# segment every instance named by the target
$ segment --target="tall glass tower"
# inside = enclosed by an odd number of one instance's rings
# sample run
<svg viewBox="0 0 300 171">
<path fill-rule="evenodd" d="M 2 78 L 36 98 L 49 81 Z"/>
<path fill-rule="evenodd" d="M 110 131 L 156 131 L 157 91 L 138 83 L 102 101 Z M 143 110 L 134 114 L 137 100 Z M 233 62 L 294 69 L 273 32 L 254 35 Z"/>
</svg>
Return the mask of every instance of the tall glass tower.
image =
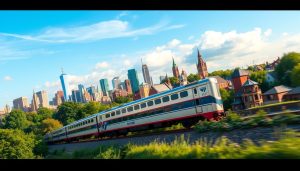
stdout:
<svg viewBox="0 0 300 171">
<path fill-rule="evenodd" d="M 62 87 L 62 89 L 64 93 L 64 97 L 65 101 L 71 101 L 71 97 L 72 95 L 69 84 L 69 78 L 67 74 L 65 74 L 62 72 L 61 76 L 60 74 L 60 79 Z"/>
<path fill-rule="evenodd" d="M 135 69 L 132 69 L 128 70 L 128 78 L 130 81 L 132 88 L 134 94 L 136 92 L 139 91 L 139 82 L 136 70 Z"/>
<path fill-rule="evenodd" d="M 109 86 L 108 84 L 108 80 L 106 79 L 101 79 L 100 82 L 101 89 L 103 93 L 103 95 L 108 96 Z"/>
</svg>

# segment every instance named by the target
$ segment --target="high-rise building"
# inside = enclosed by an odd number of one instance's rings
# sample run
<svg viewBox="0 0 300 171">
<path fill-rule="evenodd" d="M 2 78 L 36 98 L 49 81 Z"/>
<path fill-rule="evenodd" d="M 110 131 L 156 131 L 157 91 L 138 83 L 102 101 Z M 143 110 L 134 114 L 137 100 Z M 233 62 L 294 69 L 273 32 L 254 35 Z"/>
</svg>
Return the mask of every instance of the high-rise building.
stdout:
<svg viewBox="0 0 300 171">
<path fill-rule="evenodd" d="M 42 107 L 49 108 L 49 101 L 47 92 L 43 90 L 44 91 L 40 91 L 36 93 L 37 96 L 39 100 L 39 107 Z"/>
<path fill-rule="evenodd" d="M 109 87 L 108 80 L 106 79 L 101 79 L 100 82 L 101 89 L 104 96 L 108 96 L 108 93 L 107 92 L 109 91 Z"/>
<path fill-rule="evenodd" d="M 64 95 L 63 91 L 57 91 L 54 98 L 53 99 L 53 104 L 54 106 L 58 106 L 62 104 L 64 101 Z"/>
<path fill-rule="evenodd" d="M 31 111 L 37 111 L 40 105 L 39 103 L 39 99 L 36 93 L 33 91 L 33 96 L 31 104 Z"/>
<path fill-rule="evenodd" d="M 122 90 L 126 90 L 126 87 L 125 82 L 126 81 L 120 83 L 120 89 Z"/>
<path fill-rule="evenodd" d="M 198 52 L 198 62 L 196 66 L 197 66 L 198 74 L 200 78 L 200 79 L 204 79 L 204 78 L 208 77 L 208 73 L 206 63 L 203 59 L 198 49 L 197 48 Z"/>
<path fill-rule="evenodd" d="M 86 89 L 88 93 L 89 93 L 93 100 L 92 101 L 96 100 L 95 99 L 95 93 L 97 92 L 95 86 L 90 86 L 92 87 L 89 87 Z"/>
<path fill-rule="evenodd" d="M 61 73 L 60 78 L 62 89 L 64 93 L 64 97 L 65 101 L 71 101 L 71 94 L 72 96 L 71 90 L 69 84 L 69 77 L 66 73 L 65 75 L 62 71 L 62 75 Z"/>
<path fill-rule="evenodd" d="M 171 58 L 173 59 L 173 63 L 172 67 L 173 75 L 174 77 L 179 78 L 179 71 L 178 67 L 175 62 L 174 59 L 175 58 Z"/>
<path fill-rule="evenodd" d="M 13 108 L 15 109 L 19 109 L 24 111 L 27 112 L 29 108 L 29 105 L 27 97 L 20 97 L 18 98 L 13 100 Z"/>
<path fill-rule="evenodd" d="M 72 101 L 75 102 L 79 102 L 77 103 L 81 102 L 80 95 L 80 91 L 78 90 L 72 90 Z"/>
<path fill-rule="evenodd" d="M 150 85 L 154 84 L 152 82 L 152 80 L 150 76 L 149 70 L 147 66 L 147 65 L 142 63 L 142 70 L 143 74 L 144 82 Z"/>
<path fill-rule="evenodd" d="M 128 94 L 133 94 L 131 84 L 129 79 L 127 79 L 124 81 L 126 92 L 127 90 Z"/>
<path fill-rule="evenodd" d="M 133 93 L 135 93 L 139 91 L 139 82 L 137 73 L 135 69 L 132 69 L 128 70 L 128 78 L 130 81 Z"/>
<path fill-rule="evenodd" d="M 151 86 L 150 84 L 146 83 L 142 84 L 141 84 L 139 89 L 140 93 L 140 97 L 143 98 L 150 96 L 149 95 L 150 90 Z"/>
<path fill-rule="evenodd" d="M 81 84 L 79 84 L 78 87 L 79 92 L 79 96 L 80 102 L 85 103 L 84 96 L 84 90 L 85 90 L 83 85 Z"/>
<path fill-rule="evenodd" d="M 120 86 L 121 82 L 119 78 L 120 77 L 114 77 L 112 80 L 113 89 L 120 89 Z"/>
</svg>

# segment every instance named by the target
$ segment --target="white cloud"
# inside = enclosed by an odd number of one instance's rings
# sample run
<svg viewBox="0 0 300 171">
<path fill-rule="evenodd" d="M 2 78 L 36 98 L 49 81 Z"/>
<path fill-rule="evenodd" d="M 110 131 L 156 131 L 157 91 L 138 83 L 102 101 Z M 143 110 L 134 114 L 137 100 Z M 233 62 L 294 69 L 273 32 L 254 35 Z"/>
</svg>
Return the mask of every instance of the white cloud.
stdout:
<svg viewBox="0 0 300 171">
<path fill-rule="evenodd" d="M 136 29 L 131 29 L 127 21 L 115 20 L 111 20 L 107 21 L 103 21 L 89 25 L 83 26 L 74 27 L 66 28 L 48 28 L 43 32 L 37 35 L 26 35 L 6 33 L 0 33 L 0 35 L 5 36 L 13 37 L 26 40 L 47 42 L 52 43 L 63 43 L 76 42 L 93 41 L 111 38 L 128 37 L 135 37 L 141 35 L 146 35 L 153 34 L 160 31 L 164 31 L 174 29 L 178 29 L 184 27 L 184 25 L 169 25 L 168 22 L 161 22 L 155 25 L 147 27 Z"/>
<path fill-rule="evenodd" d="M 269 29 L 264 32 L 264 36 L 268 37 L 269 36 L 271 35 L 272 31 L 272 29 Z"/>
<path fill-rule="evenodd" d="M 124 59 L 124 65 L 127 67 L 132 65 L 130 60 L 126 59 L 125 61 Z"/>
<path fill-rule="evenodd" d="M 95 67 L 97 69 L 103 68 L 107 68 L 108 67 L 108 63 L 106 62 L 99 62 L 101 63 L 97 63 Z"/>
<path fill-rule="evenodd" d="M 180 44 L 182 42 L 177 39 L 174 39 L 168 43 L 168 47 L 170 48 L 174 48 Z"/>
<path fill-rule="evenodd" d="M 190 36 L 189 35 L 188 40 L 190 40 L 194 39 L 194 36 Z"/>
<path fill-rule="evenodd" d="M 11 81 L 12 79 L 12 77 L 10 76 L 5 76 L 4 79 L 6 81 Z"/>
</svg>

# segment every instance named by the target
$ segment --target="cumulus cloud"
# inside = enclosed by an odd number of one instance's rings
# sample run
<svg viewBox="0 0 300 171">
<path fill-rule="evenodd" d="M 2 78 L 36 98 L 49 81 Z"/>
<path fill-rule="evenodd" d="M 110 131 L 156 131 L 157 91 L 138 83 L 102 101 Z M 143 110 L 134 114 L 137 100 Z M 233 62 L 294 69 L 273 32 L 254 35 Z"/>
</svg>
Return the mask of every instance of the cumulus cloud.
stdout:
<svg viewBox="0 0 300 171">
<path fill-rule="evenodd" d="M 5 76 L 3 79 L 6 81 L 11 81 L 12 79 L 12 77 L 10 76 Z"/>
</svg>

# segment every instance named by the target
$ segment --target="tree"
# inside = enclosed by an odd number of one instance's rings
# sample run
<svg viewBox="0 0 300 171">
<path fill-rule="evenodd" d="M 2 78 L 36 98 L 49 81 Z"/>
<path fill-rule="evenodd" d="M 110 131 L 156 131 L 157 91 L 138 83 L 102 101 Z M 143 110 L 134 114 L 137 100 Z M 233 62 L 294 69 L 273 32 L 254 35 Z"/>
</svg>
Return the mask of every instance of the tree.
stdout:
<svg viewBox="0 0 300 171">
<path fill-rule="evenodd" d="M 79 119 L 81 119 L 82 115 L 81 118 L 78 114 L 79 112 L 83 107 L 83 105 L 79 103 L 71 102 L 65 102 L 58 107 L 58 110 L 55 114 L 54 112 L 53 118 L 60 121 L 64 125 L 66 125 L 75 121 Z"/>
<path fill-rule="evenodd" d="M 292 85 L 291 76 L 292 71 L 294 67 L 300 63 L 300 53 L 292 52 L 287 54 L 286 55 L 285 53 L 281 59 L 280 63 L 276 66 L 275 71 L 278 77 L 280 83 L 286 85 L 286 86 L 290 86 Z"/>
<path fill-rule="evenodd" d="M 26 112 L 26 117 L 28 121 L 34 123 L 38 123 L 42 120 L 42 116 L 38 115 L 36 112 Z"/>
<path fill-rule="evenodd" d="M 227 111 L 225 110 L 231 109 L 231 104 L 233 103 L 234 95 L 234 91 L 232 90 L 227 90 L 220 88 L 220 92 L 223 103 L 224 110 Z"/>
<path fill-rule="evenodd" d="M 220 70 L 214 71 L 211 73 L 209 73 L 209 76 L 219 76 L 225 79 L 229 79 L 231 76 L 233 72 L 233 70 L 228 69 L 226 70 Z"/>
<path fill-rule="evenodd" d="M 298 63 L 293 69 L 291 73 L 291 80 L 292 86 L 300 86 L 300 63 Z"/>
<path fill-rule="evenodd" d="M 40 115 L 42 120 L 49 118 L 52 118 L 52 116 L 54 113 L 54 111 L 50 109 L 44 107 L 40 107 L 37 112 L 38 115 Z"/>
<path fill-rule="evenodd" d="M 9 114 L 9 115 L 5 117 L 4 122 L 4 127 L 8 129 L 18 129 L 23 130 L 29 126 L 29 122 L 26 117 L 26 115 L 23 111 L 19 110 L 12 110 Z"/>
<path fill-rule="evenodd" d="M 41 131 L 44 135 L 55 130 L 60 128 L 64 126 L 57 120 L 50 118 L 48 118 L 42 121 L 40 126 L 41 130 Z"/>
<path fill-rule="evenodd" d="M 115 102 L 120 104 L 127 103 L 133 100 L 132 98 L 120 96 L 118 97 L 116 97 Z"/>
<path fill-rule="evenodd" d="M 21 130 L 5 129 L 0 129 L 0 158 L 3 159 L 26 159 L 35 158 L 34 152 L 33 151 L 36 144 L 35 138 L 33 134 L 26 134 L 22 131 Z"/>
<path fill-rule="evenodd" d="M 176 77 L 171 77 L 169 78 L 172 85 L 174 86 L 178 85 L 179 81 L 180 80 Z"/>
<path fill-rule="evenodd" d="M 198 74 L 191 74 L 193 73 L 189 74 L 187 78 L 188 82 L 191 82 L 189 83 L 200 80 L 200 78 Z"/>
</svg>

